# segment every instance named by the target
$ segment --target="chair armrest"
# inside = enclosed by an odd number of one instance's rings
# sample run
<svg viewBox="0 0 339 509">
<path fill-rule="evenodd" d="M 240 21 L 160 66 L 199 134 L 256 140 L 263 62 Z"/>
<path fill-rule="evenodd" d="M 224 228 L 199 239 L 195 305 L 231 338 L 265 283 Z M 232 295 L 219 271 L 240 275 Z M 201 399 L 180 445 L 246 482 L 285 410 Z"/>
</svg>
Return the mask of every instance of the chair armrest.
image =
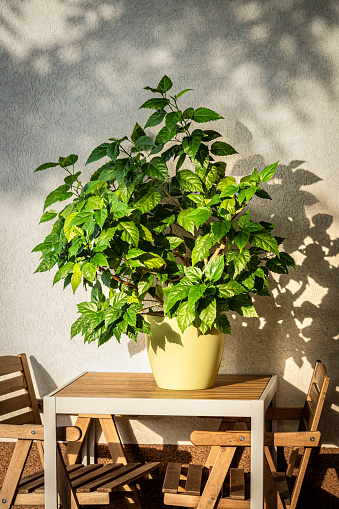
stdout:
<svg viewBox="0 0 339 509">
<path fill-rule="evenodd" d="M 191 435 L 191 440 L 194 445 L 231 447 L 240 446 L 251 446 L 251 431 L 234 431 L 218 432 L 202 431 L 196 430 Z M 302 447 L 300 446 L 314 447 L 319 445 L 321 434 L 319 431 L 307 431 L 305 432 L 279 432 L 275 433 L 271 432 L 265 433 L 264 440 L 264 446 L 291 446 Z"/>
<path fill-rule="evenodd" d="M 39 398 L 37 398 L 37 402 L 39 411 L 41 413 L 43 413 L 43 399 Z"/>
<path fill-rule="evenodd" d="M 300 420 L 302 415 L 303 407 L 269 407 L 265 414 L 265 420 Z"/>
<path fill-rule="evenodd" d="M 0 424 L 0 437 L 3 438 L 26 439 L 27 440 L 44 440 L 44 425 L 26 424 L 20 425 Z M 81 438 L 82 434 L 81 429 L 77 427 L 73 426 L 65 426 L 63 427 L 57 427 L 56 438 L 57 436 L 57 441 L 77 441 Z"/>
</svg>

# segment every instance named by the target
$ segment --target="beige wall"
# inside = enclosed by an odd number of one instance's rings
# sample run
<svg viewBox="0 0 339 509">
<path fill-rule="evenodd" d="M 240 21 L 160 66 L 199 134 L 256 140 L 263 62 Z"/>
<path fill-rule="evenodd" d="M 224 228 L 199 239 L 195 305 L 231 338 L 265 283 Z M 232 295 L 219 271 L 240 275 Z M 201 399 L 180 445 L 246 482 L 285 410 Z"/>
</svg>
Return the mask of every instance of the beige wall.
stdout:
<svg viewBox="0 0 339 509">
<path fill-rule="evenodd" d="M 61 172 L 53 169 L 43 174 L 32 174 L 40 163 L 78 152 L 82 165 L 91 149 L 109 137 L 128 134 L 136 121 L 144 122 L 147 112 L 136 110 L 148 96 L 142 89 L 146 84 L 154 85 L 165 72 L 174 80 L 177 89 L 194 88 L 187 101 L 215 109 L 226 118 L 217 127 L 240 154 L 230 160 L 230 168 L 235 175 L 280 159 L 279 169 L 269 189 L 274 199 L 272 203 L 255 202 L 253 215 L 276 223 L 276 233 L 287 238 L 283 246 L 297 261 L 297 273 L 272 279 L 273 299 L 263 298 L 256 300 L 261 320 L 233 318 L 233 337 L 228 337 L 221 372 L 276 373 L 280 375 L 279 403 L 298 404 L 303 400 L 315 359 L 321 358 L 327 365 L 332 381 L 326 416 L 322 423 L 325 445 L 338 445 L 339 414 L 338 389 L 338 201 L 338 73 L 339 9 L 336 0 L 253 0 L 201 0 L 177 2 L 173 0 L 114 0 L 100 1 L 76 0 L 2 0 L 0 21 L 0 81 L 1 126 L 0 221 L 1 239 L 0 290 L 1 316 L 0 345 L 2 354 L 26 352 L 30 359 L 39 390 L 42 395 L 84 370 L 150 371 L 142 336 L 136 344 L 125 337 L 120 345 L 113 340 L 99 349 L 96 345 L 84 345 L 80 337 L 70 341 L 69 329 L 76 316 L 76 303 L 86 298 L 79 292 L 74 299 L 70 289 L 52 288 L 52 273 L 33 275 L 39 257 L 30 251 L 48 233 L 48 224 L 37 226 L 46 194 L 61 183 Z M 142 443 L 185 442 L 196 423 L 158 418 L 122 424 L 121 428 L 126 441 L 137 440 Z"/>
</svg>

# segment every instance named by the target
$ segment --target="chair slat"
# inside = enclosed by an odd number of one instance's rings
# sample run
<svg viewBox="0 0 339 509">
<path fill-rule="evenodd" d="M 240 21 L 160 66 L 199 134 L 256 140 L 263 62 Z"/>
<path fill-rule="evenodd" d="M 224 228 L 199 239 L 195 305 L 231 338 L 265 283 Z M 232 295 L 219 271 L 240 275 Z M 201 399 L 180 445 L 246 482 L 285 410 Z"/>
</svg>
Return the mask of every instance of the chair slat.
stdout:
<svg viewBox="0 0 339 509">
<path fill-rule="evenodd" d="M 97 492 L 109 492 L 114 491 L 114 489 L 125 484 L 129 484 L 133 482 L 140 477 L 146 474 L 159 467 L 159 462 L 151 462 L 153 463 L 148 463 L 136 468 L 132 471 L 113 481 L 109 483 L 105 486 L 98 488 Z"/>
<path fill-rule="evenodd" d="M 0 396 L 6 395 L 16 391 L 17 391 L 28 388 L 24 378 L 22 374 L 21 375 L 4 380 L 3 379 L 0 383 Z"/>
<path fill-rule="evenodd" d="M 44 486 L 44 471 L 40 469 L 39 475 L 38 475 L 29 482 L 25 483 L 22 487 L 19 488 L 18 493 L 19 494 L 26 494 L 34 492 L 37 489 L 43 486 Z"/>
<path fill-rule="evenodd" d="M 320 391 L 317 383 L 313 382 L 311 386 L 309 392 L 308 399 L 309 397 L 309 403 L 311 403 L 311 405 L 313 412 L 314 413 L 319 401 Z"/>
<path fill-rule="evenodd" d="M 245 484 L 244 469 L 232 468 L 230 470 L 230 498 L 232 499 L 245 500 Z"/>
<path fill-rule="evenodd" d="M 0 421 L 2 425 L 3 424 L 11 424 L 15 425 L 26 424 L 35 424 L 35 416 L 33 412 L 34 411 L 30 411 L 5 419 Z"/>
<path fill-rule="evenodd" d="M 4 376 L 10 374 L 21 371 L 23 370 L 21 359 L 17 356 L 3 356 L 1 357 L 0 358 L 0 376 Z"/>
<path fill-rule="evenodd" d="M 162 491 L 165 493 L 177 493 L 178 491 L 178 486 L 180 481 L 180 477 L 182 465 L 181 463 L 172 463 L 172 462 L 168 464 L 163 485 Z"/>
<path fill-rule="evenodd" d="M 89 475 L 86 481 L 81 487 L 77 488 L 77 493 L 89 493 L 96 490 L 100 487 L 112 481 L 118 477 L 134 469 L 136 467 L 128 465 L 124 466 L 121 464 L 109 464 L 102 468 L 99 473 L 95 472 L 97 475 L 92 477 L 92 479 Z"/>
<path fill-rule="evenodd" d="M 318 385 L 320 392 L 321 390 L 325 379 L 328 375 L 327 370 L 324 364 L 319 361 L 318 361 L 315 367 L 314 373 L 313 375 L 312 382 L 315 381 Z"/>
<path fill-rule="evenodd" d="M 28 393 L 27 394 L 23 394 L 16 397 L 11 398 L 4 400 L 0 402 L 0 415 L 4 415 L 7 414 L 30 407 L 31 403 L 31 399 Z"/>
<path fill-rule="evenodd" d="M 203 465 L 194 464 L 190 464 L 188 467 L 187 479 L 185 489 L 185 494 L 190 495 L 200 495 L 201 491 L 202 478 L 203 470 Z"/>
<path fill-rule="evenodd" d="M 100 468 L 91 471 L 80 477 L 74 482 L 72 482 L 72 486 L 74 489 L 81 490 L 82 487 L 87 485 L 87 484 L 96 480 L 102 477 L 106 474 L 112 470 L 112 464 L 110 464 L 105 466 L 101 465 L 100 464 Z"/>
<path fill-rule="evenodd" d="M 272 475 L 274 479 L 276 486 L 278 492 L 279 492 L 280 496 L 286 505 L 290 505 L 291 503 L 289 490 L 287 480 L 285 473 L 281 472 L 272 472 Z"/>
</svg>

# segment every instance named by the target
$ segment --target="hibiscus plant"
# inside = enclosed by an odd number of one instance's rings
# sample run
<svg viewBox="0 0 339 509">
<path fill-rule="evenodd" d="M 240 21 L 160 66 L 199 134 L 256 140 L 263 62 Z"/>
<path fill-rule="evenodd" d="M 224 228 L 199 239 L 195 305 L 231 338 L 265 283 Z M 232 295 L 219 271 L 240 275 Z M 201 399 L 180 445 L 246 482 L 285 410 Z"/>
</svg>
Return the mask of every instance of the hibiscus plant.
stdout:
<svg viewBox="0 0 339 509">
<path fill-rule="evenodd" d="M 44 241 L 32 250 L 41 252 L 41 261 L 36 272 L 48 271 L 57 265 L 53 284 L 63 279 L 64 289 L 70 284 L 74 293 L 81 283 L 91 290 L 91 301 L 78 304 L 79 316 L 71 328 L 71 337 L 81 333 L 86 342 L 98 341 L 99 346 L 114 337 L 119 341 L 123 333 L 136 341 L 139 332 L 150 333 L 150 327 L 145 318 L 145 314 L 162 314 L 176 318 L 182 332 L 192 324 L 203 333 L 213 327 L 225 334 L 231 333 L 227 312 L 235 312 L 245 317 L 257 317 L 251 296 L 269 295 L 267 278 L 270 272 L 288 275 L 288 266 L 295 267 L 293 258 L 278 248 L 283 239 L 272 235 L 273 224 L 263 221 L 252 221 L 248 205 L 254 196 L 264 199 L 271 199 L 268 193 L 260 187 L 274 176 L 278 163 L 270 164 L 259 173 L 257 169 L 238 181 L 226 173 L 225 157 L 237 153 L 231 145 L 221 140 L 218 131 L 203 128 L 205 123 L 223 120 L 222 116 L 207 107 L 181 109 L 179 99 L 192 89 L 186 89 L 174 95 L 169 95 L 173 82 L 165 75 L 156 88 L 144 87 L 155 95 L 139 107 L 153 110 L 144 127 L 136 124 L 130 137 L 111 138 L 94 149 L 88 157 L 86 165 L 100 161 L 105 163 L 95 170 L 88 181 L 81 180 L 81 172 L 74 169 L 79 156 L 73 154 L 39 166 L 36 172 L 59 166 L 66 172 L 64 183 L 47 196 L 40 222 L 56 220 Z M 69 201 L 60 212 L 50 209 L 51 204 Z"/>
</svg>

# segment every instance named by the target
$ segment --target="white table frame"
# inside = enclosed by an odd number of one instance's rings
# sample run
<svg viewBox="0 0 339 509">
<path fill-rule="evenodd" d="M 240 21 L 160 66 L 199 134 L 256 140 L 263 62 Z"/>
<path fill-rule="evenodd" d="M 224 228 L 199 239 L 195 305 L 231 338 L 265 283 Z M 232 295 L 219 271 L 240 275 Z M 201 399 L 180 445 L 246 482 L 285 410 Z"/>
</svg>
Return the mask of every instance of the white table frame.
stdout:
<svg viewBox="0 0 339 509">
<path fill-rule="evenodd" d="M 265 413 L 269 405 L 273 402 L 277 389 L 277 375 L 272 375 L 260 398 L 256 400 L 196 399 L 180 399 L 116 398 L 72 397 L 54 396 L 62 389 L 85 374 L 85 372 L 48 395 L 44 397 L 44 416 L 45 438 L 44 450 L 45 454 L 45 509 L 57 509 L 57 479 L 56 456 L 56 422 L 58 414 L 76 415 L 81 414 L 157 415 L 162 416 L 193 416 L 220 417 L 251 417 L 251 422 L 251 509 L 263 509 L 264 503 L 263 489 L 264 477 L 264 449 Z"/>
</svg>

